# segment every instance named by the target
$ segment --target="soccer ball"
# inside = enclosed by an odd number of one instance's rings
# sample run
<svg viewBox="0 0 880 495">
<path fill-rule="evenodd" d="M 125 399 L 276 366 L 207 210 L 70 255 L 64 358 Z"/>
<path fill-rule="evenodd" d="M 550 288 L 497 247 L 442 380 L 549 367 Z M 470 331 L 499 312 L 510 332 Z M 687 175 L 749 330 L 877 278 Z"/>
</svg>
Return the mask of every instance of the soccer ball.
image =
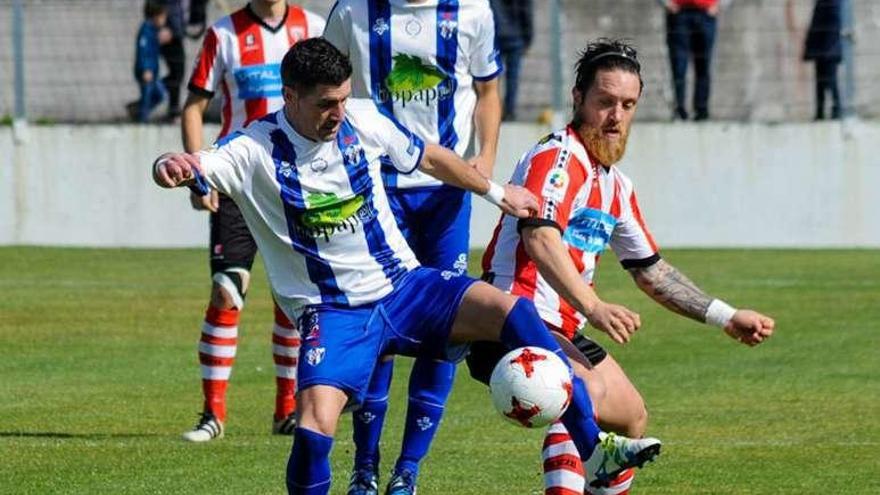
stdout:
<svg viewBox="0 0 880 495">
<path fill-rule="evenodd" d="M 569 369 L 557 355 L 545 349 L 534 347 L 521 347 L 506 354 L 495 367 L 490 379 L 490 392 L 494 406 L 506 419 L 521 426 L 532 428 L 545 426 L 559 419 L 570 403 L 572 394 L 572 382 Z"/>
</svg>

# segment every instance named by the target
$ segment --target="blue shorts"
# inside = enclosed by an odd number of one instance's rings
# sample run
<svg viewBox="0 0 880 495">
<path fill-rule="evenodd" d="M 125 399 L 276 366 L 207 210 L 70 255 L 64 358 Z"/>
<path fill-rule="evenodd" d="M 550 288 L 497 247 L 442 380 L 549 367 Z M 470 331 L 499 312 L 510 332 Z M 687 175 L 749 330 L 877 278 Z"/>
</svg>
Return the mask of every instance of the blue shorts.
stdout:
<svg viewBox="0 0 880 495">
<path fill-rule="evenodd" d="M 419 261 L 422 265 L 459 275 L 465 274 L 467 269 L 471 207 L 471 194 L 464 190 L 449 186 L 408 189 L 388 189 L 389 203 L 402 233 Z"/>
<path fill-rule="evenodd" d="M 467 345 L 450 345 L 448 338 L 463 296 L 469 287 L 477 281 L 466 276 L 447 277 L 439 270 L 419 267 L 406 274 L 391 293 L 377 302 L 357 307 L 317 305 L 307 307 L 298 320 L 302 335 L 302 344 L 298 368 L 298 389 L 303 390 L 314 385 L 328 385 L 342 390 L 349 395 L 349 405 L 360 404 L 363 400 L 376 362 L 380 355 L 395 354 L 451 361 L 462 360 L 467 349 Z"/>
</svg>

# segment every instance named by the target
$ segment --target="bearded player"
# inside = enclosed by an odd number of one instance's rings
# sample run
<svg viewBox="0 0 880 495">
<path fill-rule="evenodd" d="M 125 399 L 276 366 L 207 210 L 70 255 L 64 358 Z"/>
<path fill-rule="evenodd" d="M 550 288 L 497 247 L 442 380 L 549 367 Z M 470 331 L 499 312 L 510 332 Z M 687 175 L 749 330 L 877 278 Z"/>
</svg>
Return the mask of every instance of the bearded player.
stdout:
<svg viewBox="0 0 880 495">
<path fill-rule="evenodd" d="M 592 279 L 600 254 L 608 244 L 639 287 L 650 297 L 675 313 L 722 328 L 731 337 L 751 347 L 765 341 L 774 331 L 774 320 L 754 311 L 735 308 L 707 294 L 662 258 L 641 214 L 632 183 L 614 164 L 622 158 L 643 85 L 635 49 L 622 42 L 602 39 L 588 45 L 577 64 L 576 84 L 572 91 L 574 115 L 570 125 L 544 138 L 520 160 L 510 183 L 521 185 L 539 197 L 539 216 L 521 219 L 503 214 L 483 259 L 484 280 L 512 294 L 533 300 L 546 326 L 572 342 L 566 351 L 572 358 L 581 353 L 576 372 L 587 381 L 600 426 L 636 438 L 645 433 L 647 415 L 642 398 L 616 361 L 599 344 L 576 332 L 587 323 L 608 334 L 616 343 L 625 344 L 640 326 L 639 316 L 626 308 L 602 301 L 592 289 Z M 634 472 L 624 471 L 606 487 L 585 486 L 583 471 L 565 427 L 556 423 L 547 434 L 544 451 L 545 494 L 608 494 L 627 494 Z M 483 343 L 475 345 L 468 360 L 472 375 L 485 382 L 504 350 L 495 344 Z"/>
</svg>

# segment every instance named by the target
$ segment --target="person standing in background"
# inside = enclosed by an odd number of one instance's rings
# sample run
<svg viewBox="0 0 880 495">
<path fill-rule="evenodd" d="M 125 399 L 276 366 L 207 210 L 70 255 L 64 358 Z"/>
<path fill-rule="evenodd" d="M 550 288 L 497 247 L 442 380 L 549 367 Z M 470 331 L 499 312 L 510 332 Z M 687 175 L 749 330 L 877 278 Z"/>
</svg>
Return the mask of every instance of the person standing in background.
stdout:
<svg viewBox="0 0 880 495">
<path fill-rule="evenodd" d="M 185 35 L 186 15 L 189 5 L 189 0 L 163 0 L 167 13 L 167 20 L 165 26 L 171 35 L 168 42 L 160 46 L 160 53 L 168 68 L 168 73 L 162 80 L 168 92 L 169 100 L 167 114 L 167 120 L 173 122 L 180 117 L 180 90 L 184 75 L 185 67 L 185 54 L 183 40 Z"/>
<path fill-rule="evenodd" d="M 131 117 L 135 120 L 142 123 L 147 122 L 151 112 L 163 100 L 165 91 L 158 78 L 160 45 L 168 40 L 162 38 L 162 28 L 166 21 L 167 15 L 166 8 L 160 3 L 154 0 L 147 0 L 144 5 L 144 19 L 137 34 L 134 70 L 134 76 L 140 87 L 140 99 L 127 105 Z"/>
<path fill-rule="evenodd" d="M 727 7 L 733 0 L 656 0 L 666 11 L 667 42 L 675 96 L 674 118 L 687 120 L 689 115 L 685 105 L 686 93 L 686 76 L 689 57 L 693 57 L 695 78 L 693 101 L 694 120 L 700 121 L 709 119 L 708 103 L 710 95 L 711 77 L 710 71 L 717 26 L 717 16 L 720 10 Z"/>
<path fill-rule="evenodd" d="M 521 60 L 530 46 L 533 38 L 533 5 L 531 0 L 490 0 L 496 28 L 496 43 L 501 55 L 506 74 L 503 107 L 503 115 L 502 120 L 507 121 L 516 120 L 516 107 Z"/>
<path fill-rule="evenodd" d="M 816 87 L 816 95 L 815 120 L 823 120 L 825 116 L 825 95 L 828 91 L 832 97 L 831 119 L 840 119 L 842 108 L 837 79 L 838 66 L 842 59 L 841 26 L 841 0 L 817 0 L 814 7 L 812 19 L 805 42 L 804 53 L 804 61 L 815 61 Z"/>
</svg>

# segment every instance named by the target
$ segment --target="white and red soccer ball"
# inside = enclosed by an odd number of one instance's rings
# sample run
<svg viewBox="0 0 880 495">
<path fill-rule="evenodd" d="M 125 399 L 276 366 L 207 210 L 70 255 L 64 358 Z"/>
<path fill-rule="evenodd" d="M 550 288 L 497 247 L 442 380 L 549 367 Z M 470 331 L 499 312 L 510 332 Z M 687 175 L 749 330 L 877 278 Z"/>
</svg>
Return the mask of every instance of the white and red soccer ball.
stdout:
<svg viewBox="0 0 880 495">
<path fill-rule="evenodd" d="M 531 428 L 545 426 L 555 421 L 561 417 L 571 401 L 572 389 L 572 382 L 569 369 L 557 355 L 544 349 L 536 347 L 521 347 L 506 354 L 498 363 L 494 369 L 490 379 L 490 392 L 494 406 L 506 419 L 518 425 Z"/>
</svg>

